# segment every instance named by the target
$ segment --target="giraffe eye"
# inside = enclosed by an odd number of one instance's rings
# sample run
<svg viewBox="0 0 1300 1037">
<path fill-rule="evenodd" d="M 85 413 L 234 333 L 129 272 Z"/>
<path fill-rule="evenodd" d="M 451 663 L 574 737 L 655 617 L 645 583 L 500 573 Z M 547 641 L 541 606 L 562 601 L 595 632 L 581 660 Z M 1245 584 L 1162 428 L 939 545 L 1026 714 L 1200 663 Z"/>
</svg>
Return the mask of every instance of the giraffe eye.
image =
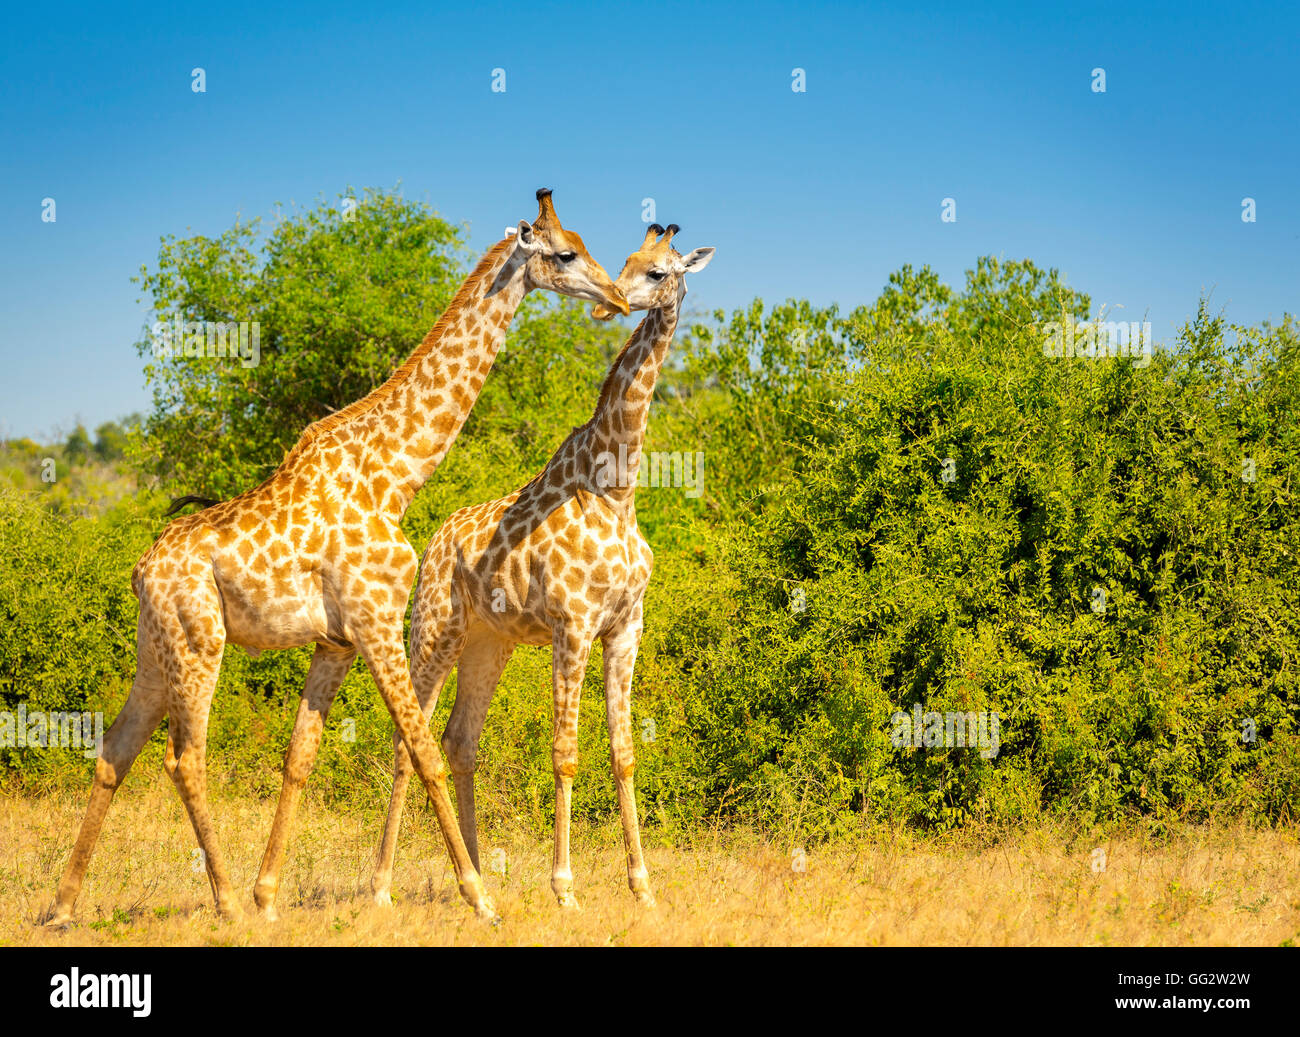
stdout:
<svg viewBox="0 0 1300 1037">
<path fill-rule="evenodd" d="M 658 282 L 662 280 L 666 275 L 662 272 L 653 270 L 648 272 L 647 276 L 653 281 Z"/>
<path fill-rule="evenodd" d="M 572 261 L 576 258 L 576 253 L 569 250 L 568 252 L 558 253 L 557 257 L 561 262 L 568 263 Z"/>
</svg>

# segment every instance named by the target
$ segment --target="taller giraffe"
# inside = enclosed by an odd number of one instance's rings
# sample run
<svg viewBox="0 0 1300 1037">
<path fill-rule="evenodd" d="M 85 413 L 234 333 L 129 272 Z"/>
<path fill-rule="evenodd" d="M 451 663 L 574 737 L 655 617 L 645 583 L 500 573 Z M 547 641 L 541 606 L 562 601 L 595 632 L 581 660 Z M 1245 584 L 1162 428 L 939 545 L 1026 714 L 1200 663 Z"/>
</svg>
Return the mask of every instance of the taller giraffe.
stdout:
<svg viewBox="0 0 1300 1037">
<path fill-rule="evenodd" d="M 674 336 L 688 272 L 703 270 L 715 249 L 698 248 L 683 258 L 670 244 L 677 227 L 651 226 L 639 250 L 629 257 L 617 281 L 632 307 L 649 311 L 617 356 L 605 380 L 592 418 L 570 434 L 538 476 L 511 496 L 453 513 L 431 540 L 423 559 L 411 627 L 412 677 L 421 708 L 428 717 L 452 668 L 459 665 L 456 698 L 442 742 L 454 776 L 461 831 L 476 867 L 478 858 L 473 782 L 480 734 L 495 687 L 517 644 L 553 645 L 553 761 L 556 795 L 556 832 L 551 885 L 561 906 L 575 906 L 569 848 L 571 786 L 576 769 L 579 696 L 593 639 L 602 639 L 611 756 L 625 841 L 629 886 L 640 903 L 654 904 L 641 849 L 632 775 L 635 766 L 630 703 L 632 675 L 642 631 L 642 601 L 654 558 L 637 525 L 634 497 L 652 392 Z M 396 737 L 393 794 L 371 889 L 378 903 L 391 903 L 392 867 L 412 761 L 400 737 Z M 601 303 L 592 314 L 607 320 L 614 312 Z"/>
<path fill-rule="evenodd" d="M 104 737 L 87 811 L 51 911 L 50 924 L 68 923 L 111 798 L 163 714 L 170 716 L 165 767 L 177 787 L 198 837 L 218 911 L 239 913 L 207 804 L 205 762 L 208 716 L 225 643 L 256 651 L 316 644 L 286 761 L 282 792 L 256 891 L 257 904 L 274 918 L 274 895 L 292 816 L 316 755 L 327 710 L 358 650 L 415 758 L 456 870 L 460 892 L 481 917 L 495 914 L 457 828 L 446 788 L 446 765 L 427 731 L 409 679 L 403 641 L 404 613 L 416 569 L 416 555 L 398 525 L 413 497 L 444 457 L 468 415 L 523 296 L 537 287 L 629 311 L 625 299 L 576 234 L 563 229 L 555 213 L 548 189 L 538 190 L 539 214 L 489 250 L 412 356 L 375 392 L 310 426 L 271 477 L 253 490 L 172 522 L 136 565 L 131 584 L 140 603 L 136 677 L 124 707 Z"/>
</svg>

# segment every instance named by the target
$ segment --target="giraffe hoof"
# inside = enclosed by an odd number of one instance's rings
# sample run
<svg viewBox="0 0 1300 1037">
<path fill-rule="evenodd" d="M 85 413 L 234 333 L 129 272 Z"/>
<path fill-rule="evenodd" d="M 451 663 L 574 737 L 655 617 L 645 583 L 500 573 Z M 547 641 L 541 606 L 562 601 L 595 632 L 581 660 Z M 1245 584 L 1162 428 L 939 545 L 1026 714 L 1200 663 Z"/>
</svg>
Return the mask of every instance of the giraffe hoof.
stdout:
<svg viewBox="0 0 1300 1037">
<path fill-rule="evenodd" d="M 580 911 L 581 907 L 579 902 L 575 895 L 570 891 L 557 892 L 557 900 L 558 906 L 565 910 Z"/>
<path fill-rule="evenodd" d="M 55 912 L 41 923 L 45 928 L 65 930 L 72 928 L 75 924 L 71 914 L 67 912 Z"/>
<path fill-rule="evenodd" d="M 392 908 L 393 904 L 391 893 L 389 890 L 374 891 L 372 898 L 376 906 Z"/>
<path fill-rule="evenodd" d="M 495 926 L 499 924 L 501 920 L 495 909 L 494 905 L 489 897 L 483 896 L 475 907 L 475 913 L 478 918 Z"/>
<path fill-rule="evenodd" d="M 261 909 L 260 915 L 263 922 L 268 923 L 274 923 L 278 922 L 280 917 L 276 909 L 273 904 L 269 904 Z"/>
</svg>

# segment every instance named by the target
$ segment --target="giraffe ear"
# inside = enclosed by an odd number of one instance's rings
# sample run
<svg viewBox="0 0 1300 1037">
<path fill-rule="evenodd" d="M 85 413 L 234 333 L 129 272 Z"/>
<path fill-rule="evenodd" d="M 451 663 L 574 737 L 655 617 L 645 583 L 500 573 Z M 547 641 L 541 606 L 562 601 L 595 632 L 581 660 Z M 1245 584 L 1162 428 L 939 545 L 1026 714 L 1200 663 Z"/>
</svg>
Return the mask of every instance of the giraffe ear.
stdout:
<svg viewBox="0 0 1300 1037">
<path fill-rule="evenodd" d="M 699 247 L 681 259 L 681 273 L 695 273 L 704 269 L 712 259 L 716 249 L 712 247 Z"/>
<path fill-rule="evenodd" d="M 520 220 L 515 235 L 518 249 L 526 253 L 534 253 L 540 246 L 540 242 L 532 225 L 527 220 Z"/>
</svg>

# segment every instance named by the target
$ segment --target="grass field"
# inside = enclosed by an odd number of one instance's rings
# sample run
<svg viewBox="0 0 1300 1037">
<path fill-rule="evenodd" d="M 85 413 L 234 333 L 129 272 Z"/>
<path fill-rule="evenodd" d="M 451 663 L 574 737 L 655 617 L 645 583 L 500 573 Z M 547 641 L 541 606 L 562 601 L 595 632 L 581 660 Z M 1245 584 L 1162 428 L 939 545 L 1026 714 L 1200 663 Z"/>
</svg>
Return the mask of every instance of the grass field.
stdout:
<svg viewBox="0 0 1300 1037">
<path fill-rule="evenodd" d="M 1028 831 L 927 837 L 880 831 L 806 852 L 806 870 L 796 870 L 792 848 L 747 832 L 646 833 L 648 867 L 660 906 L 650 913 L 637 908 L 627 888 L 618 826 L 575 829 L 573 864 L 581 911 L 560 912 L 549 890 L 550 840 L 523 833 L 485 833 L 481 843 L 488 884 L 503 921 L 497 928 L 478 922 L 460 900 L 424 798 L 411 797 L 394 882 L 394 908 L 375 908 L 368 899 L 368 879 L 381 823 L 377 809 L 350 812 L 305 803 L 281 882 L 279 923 L 265 924 L 254 915 L 251 892 L 275 805 L 270 801 L 214 797 L 214 810 L 237 888 L 245 891 L 245 918 L 228 921 L 214 916 L 206 876 L 196 867 L 193 835 L 178 798 L 166 784 L 118 793 L 78 905 L 78 925 L 60 932 L 34 924 L 49 902 L 81 817 L 82 796 L 10 799 L 0 805 L 0 945 L 658 945 L 931 945 L 1275 945 L 1300 940 L 1300 838 L 1296 831 L 1191 826 L 1159 839 L 1139 834 L 1105 837 L 1044 826 Z M 505 853 L 505 872 L 489 869 L 490 854 Z"/>
</svg>

